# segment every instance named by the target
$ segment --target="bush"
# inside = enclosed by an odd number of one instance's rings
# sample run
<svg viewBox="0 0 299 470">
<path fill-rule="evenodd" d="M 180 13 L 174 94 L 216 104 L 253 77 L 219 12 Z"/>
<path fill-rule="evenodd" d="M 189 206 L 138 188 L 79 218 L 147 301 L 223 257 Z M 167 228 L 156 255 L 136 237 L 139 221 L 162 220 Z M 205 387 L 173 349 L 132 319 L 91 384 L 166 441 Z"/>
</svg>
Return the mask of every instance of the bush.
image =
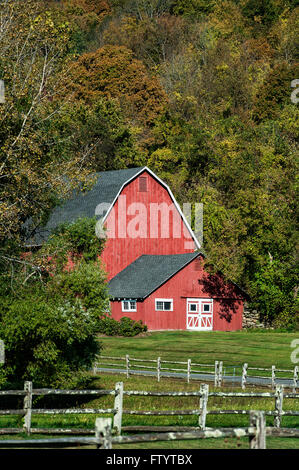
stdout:
<svg viewBox="0 0 299 470">
<path fill-rule="evenodd" d="M 57 304 L 41 299 L 26 298 L 21 300 L 14 301 L 8 310 L 3 314 L 0 326 L 0 337 L 4 340 L 6 357 L 5 369 L 8 381 L 20 385 L 25 380 L 32 380 L 36 386 L 76 386 L 76 382 L 87 370 L 91 368 L 96 356 L 100 351 L 100 345 L 95 338 L 98 328 L 98 315 L 85 310 L 79 300 L 73 305 L 66 301 L 59 300 Z"/>
<path fill-rule="evenodd" d="M 129 337 L 134 336 L 147 331 L 147 326 L 143 324 L 141 320 L 137 321 L 132 320 L 128 317 L 122 317 L 119 322 L 114 319 L 107 316 L 100 319 L 100 324 L 99 331 L 103 334 L 110 336 L 125 336 Z"/>
<path fill-rule="evenodd" d="M 141 320 L 137 321 L 135 321 L 127 317 L 122 317 L 120 320 L 120 335 L 123 336 L 136 336 L 136 335 L 147 331 L 147 326 L 143 324 Z"/>
</svg>

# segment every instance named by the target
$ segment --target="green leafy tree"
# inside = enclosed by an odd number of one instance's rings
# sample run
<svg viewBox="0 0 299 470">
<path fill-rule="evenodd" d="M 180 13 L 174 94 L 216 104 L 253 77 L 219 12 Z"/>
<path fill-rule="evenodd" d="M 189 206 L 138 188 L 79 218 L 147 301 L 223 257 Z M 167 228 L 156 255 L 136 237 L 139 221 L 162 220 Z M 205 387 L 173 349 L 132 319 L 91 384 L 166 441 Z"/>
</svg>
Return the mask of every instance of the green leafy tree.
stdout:
<svg viewBox="0 0 299 470">
<path fill-rule="evenodd" d="M 287 265 L 278 261 L 269 261 L 260 271 L 256 273 L 252 282 L 252 290 L 256 299 L 255 304 L 261 314 L 261 319 L 269 325 L 293 329 L 294 327 L 299 329 L 298 288 L 298 268 L 293 265 Z"/>
<path fill-rule="evenodd" d="M 37 386 L 76 386 L 86 379 L 86 373 L 91 367 L 96 357 L 100 353 L 101 347 L 95 336 L 100 330 L 100 317 L 106 314 L 109 304 L 105 273 L 98 259 L 103 247 L 102 242 L 95 235 L 95 219 L 83 219 L 66 226 L 61 227 L 39 251 L 11 260 L 12 271 L 2 273 L 0 285 L 2 295 L 0 305 L 0 337 L 4 340 L 6 347 L 6 361 L 4 372 L 8 383 L 19 383 L 25 380 L 32 380 Z"/>
<path fill-rule="evenodd" d="M 5 340 L 6 354 L 6 362 L 4 370 L 7 375 L 7 380 L 16 384 L 20 384 L 25 380 L 32 380 L 36 386 L 60 386 L 64 385 L 73 386 L 79 383 L 83 373 L 91 367 L 95 357 L 100 351 L 100 346 L 95 339 L 95 335 L 98 330 L 97 316 L 84 309 L 80 302 L 63 302 L 59 295 L 51 301 L 42 294 L 37 298 L 29 294 L 21 300 L 14 300 L 6 311 L 2 314 L 1 319 L 0 336 Z"/>
</svg>

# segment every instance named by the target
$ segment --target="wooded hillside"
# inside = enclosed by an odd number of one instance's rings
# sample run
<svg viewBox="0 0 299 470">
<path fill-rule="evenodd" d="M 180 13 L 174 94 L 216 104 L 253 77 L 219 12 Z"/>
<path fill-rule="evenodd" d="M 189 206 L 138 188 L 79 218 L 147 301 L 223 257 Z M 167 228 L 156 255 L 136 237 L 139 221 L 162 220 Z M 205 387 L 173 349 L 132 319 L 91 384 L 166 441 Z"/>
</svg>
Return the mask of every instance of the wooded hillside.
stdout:
<svg viewBox="0 0 299 470">
<path fill-rule="evenodd" d="M 14 264 L 10 259 L 17 259 L 23 234 L 23 224 L 29 217 L 44 221 L 52 207 L 91 172 L 147 165 L 169 184 L 179 202 L 201 202 L 204 206 L 204 247 L 212 264 L 249 293 L 263 318 L 276 326 L 294 328 L 298 319 L 296 312 L 298 281 L 297 193 L 298 145 L 298 98 L 290 83 L 299 77 L 298 45 L 299 31 L 299 2 L 290 0 L 110 0 L 75 0 L 41 1 L 2 0 L 0 4 L 0 39 L 1 43 L 0 76 L 5 82 L 6 103 L 0 106 L 1 127 L 0 132 L 0 205 L 1 267 L 5 294 L 13 284 Z"/>
</svg>

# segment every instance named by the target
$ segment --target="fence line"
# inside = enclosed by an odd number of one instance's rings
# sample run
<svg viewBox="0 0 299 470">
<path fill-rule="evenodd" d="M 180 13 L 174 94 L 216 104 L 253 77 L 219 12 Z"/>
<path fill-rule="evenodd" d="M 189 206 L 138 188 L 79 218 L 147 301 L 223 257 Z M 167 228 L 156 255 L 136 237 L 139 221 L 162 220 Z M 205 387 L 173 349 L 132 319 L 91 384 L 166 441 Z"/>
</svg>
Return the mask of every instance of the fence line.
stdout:
<svg viewBox="0 0 299 470">
<path fill-rule="evenodd" d="M 23 430 L 29 435 L 34 432 L 45 432 L 42 428 L 32 428 L 31 423 L 32 415 L 77 414 L 113 414 L 113 427 L 116 433 L 120 435 L 122 430 L 122 415 L 170 416 L 189 416 L 193 415 L 198 416 L 198 427 L 204 431 L 206 428 L 206 419 L 207 415 L 235 414 L 244 415 L 249 415 L 250 411 L 245 409 L 239 410 L 208 410 L 209 398 L 213 397 L 228 398 L 236 397 L 251 398 L 270 398 L 275 400 L 275 409 L 272 411 L 265 411 L 264 416 L 274 416 L 274 427 L 281 428 L 282 416 L 299 416 L 299 411 L 283 411 L 283 399 L 299 399 L 299 393 L 284 393 L 284 387 L 280 385 L 276 386 L 275 392 L 209 392 L 209 386 L 206 384 L 201 384 L 199 391 L 187 392 L 166 392 L 144 391 L 125 391 L 122 382 L 116 382 L 114 390 L 68 390 L 46 389 L 33 389 L 32 382 L 25 382 L 23 391 L 10 390 L 1 392 L 2 396 L 11 396 L 24 395 L 24 401 L 23 409 L 0 410 L 0 414 L 5 415 L 22 415 L 24 418 L 24 423 Z M 64 395 L 68 396 L 75 395 L 81 396 L 88 395 L 95 395 L 99 396 L 110 395 L 114 395 L 114 404 L 113 408 L 101 409 L 103 408 L 65 408 L 53 409 L 33 408 L 32 403 L 32 399 L 34 395 Z M 199 407 L 195 409 L 165 410 L 128 410 L 123 408 L 123 404 L 124 396 L 129 396 L 182 397 L 199 397 Z M 70 431 L 66 429 L 65 433 L 85 433 L 85 431 L 79 429 Z M 0 429 L 0 434 L 10 433 L 10 428 Z M 21 428 L 12 428 L 11 433 L 22 432 Z M 150 430 L 158 430 L 160 426 L 153 426 Z M 134 429 L 134 426 L 129 426 L 130 430 Z M 63 433 L 61 428 L 57 433 Z M 51 430 L 55 434 L 57 430 Z M 141 426 L 136 426 L 140 430 Z M 173 429 L 177 429 L 174 425 Z"/>
<path fill-rule="evenodd" d="M 266 440 L 267 436 L 286 437 L 299 437 L 299 429 L 275 429 L 266 427 L 264 411 L 250 411 L 250 426 L 246 428 L 220 428 L 205 430 L 198 430 L 182 432 L 158 433 L 153 433 L 140 435 L 124 436 L 113 436 L 112 422 L 112 418 L 97 418 L 95 425 L 95 437 L 75 437 L 61 438 L 21 440 L 0 440 L 0 447 L 12 448 L 21 447 L 41 447 L 45 448 L 50 447 L 65 447 L 94 444 L 97 449 L 112 449 L 114 444 L 140 443 L 149 442 L 198 439 L 211 438 L 248 437 L 250 449 L 266 449 Z"/>
<path fill-rule="evenodd" d="M 125 372 L 119 371 L 119 373 L 125 373 L 128 379 L 132 373 L 142 373 L 142 369 L 152 373 L 151 375 L 156 376 L 159 383 L 162 376 L 167 377 L 167 372 L 171 373 L 178 372 L 185 376 L 188 383 L 192 380 L 192 374 L 203 374 L 210 377 L 214 382 L 215 387 L 221 387 L 224 381 L 230 381 L 226 375 L 228 370 L 233 369 L 233 376 L 234 382 L 239 378 L 242 389 L 245 389 L 247 385 L 271 386 L 274 390 L 278 379 L 292 382 L 292 386 L 294 393 L 299 386 L 299 369 L 297 365 L 292 369 L 283 369 L 277 368 L 273 364 L 271 368 L 255 367 L 253 366 L 249 367 L 248 363 L 236 366 L 224 366 L 223 361 L 215 361 L 214 364 L 193 363 L 190 358 L 185 361 L 161 360 L 161 356 L 156 359 L 140 359 L 132 357 L 127 354 L 125 357 L 111 356 L 100 356 L 100 359 L 107 360 L 124 361 Z M 99 369 L 98 365 L 105 367 L 122 367 L 122 363 L 110 362 L 101 363 L 96 362 L 93 369 L 95 375 Z M 265 372 L 269 372 L 269 375 L 254 375 L 248 371 Z M 286 373 L 293 374 L 289 377 L 277 377 L 281 373 Z M 164 367 L 163 364 L 184 366 L 186 367 Z M 269 382 L 265 384 L 261 383 L 261 379 Z M 240 375 L 236 375 L 237 369 L 240 369 Z M 198 366 L 201 370 L 193 369 Z M 259 379 L 260 381 L 256 380 L 254 383 L 254 379 Z M 153 365 L 144 365 L 146 363 Z M 205 377 L 206 381 L 209 378 Z"/>
</svg>

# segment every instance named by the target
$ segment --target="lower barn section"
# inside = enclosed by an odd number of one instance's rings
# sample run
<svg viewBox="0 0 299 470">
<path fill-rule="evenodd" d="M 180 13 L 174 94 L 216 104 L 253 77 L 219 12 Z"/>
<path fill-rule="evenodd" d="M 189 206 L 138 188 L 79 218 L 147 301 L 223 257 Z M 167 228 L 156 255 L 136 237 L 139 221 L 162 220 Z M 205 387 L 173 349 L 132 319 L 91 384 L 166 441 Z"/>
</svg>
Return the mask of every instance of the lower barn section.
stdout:
<svg viewBox="0 0 299 470">
<path fill-rule="evenodd" d="M 111 313 L 113 318 L 117 320 L 125 316 L 135 320 L 141 320 L 151 330 L 233 331 L 242 329 L 243 306 L 246 295 L 234 283 L 226 282 L 220 274 L 212 275 L 207 272 L 204 267 L 204 258 L 202 254 L 194 253 L 186 255 L 145 255 L 139 258 L 127 268 L 110 281 L 111 294 Z"/>
<path fill-rule="evenodd" d="M 125 316 L 135 320 L 140 320 L 147 325 L 149 330 L 169 330 L 218 331 L 229 331 L 240 330 L 242 326 L 243 303 L 240 301 L 225 299 L 225 302 L 221 299 L 183 298 L 168 298 L 163 300 L 164 307 L 160 308 L 161 299 L 154 296 L 144 301 L 132 301 L 131 311 L 126 309 L 123 301 L 111 301 L 111 313 L 113 318 L 117 320 Z M 209 308 L 208 312 L 202 309 Z M 169 310 L 169 303 L 171 306 Z"/>
</svg>

